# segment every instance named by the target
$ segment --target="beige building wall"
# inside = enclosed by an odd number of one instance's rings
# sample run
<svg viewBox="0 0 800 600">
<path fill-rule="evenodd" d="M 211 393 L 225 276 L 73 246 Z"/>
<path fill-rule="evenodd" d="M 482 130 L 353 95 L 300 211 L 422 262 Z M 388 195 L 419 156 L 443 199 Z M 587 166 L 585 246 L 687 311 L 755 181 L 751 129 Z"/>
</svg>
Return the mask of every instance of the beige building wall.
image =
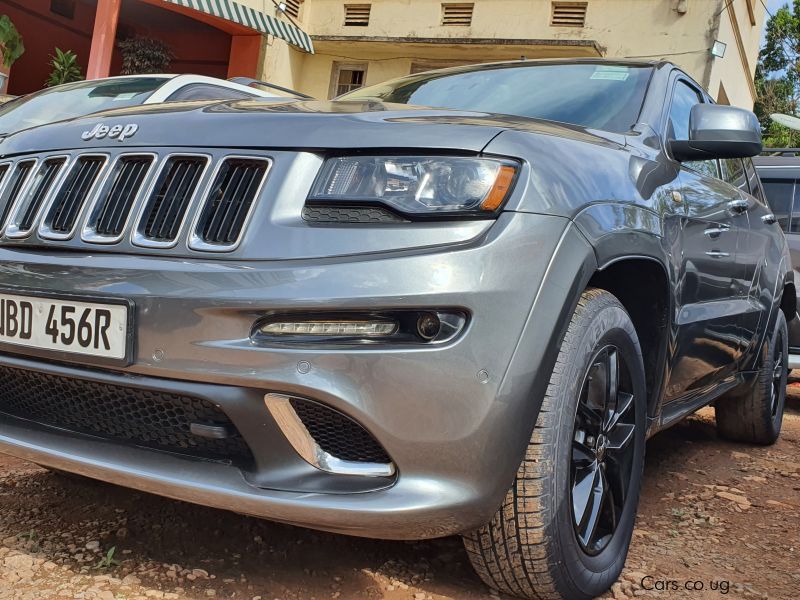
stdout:
<svg viewBox="0 0 800 600">
<path fill-rule="evenodd" d="M 323 99 L 334 96 L 336 69 L 364 68 L 364 85 L 371 85 L 418 70 L 463 63 L 558 57 L 661 58 L 675 62 L 706 87 L 715 98 L 752 109 L 754 98 L 752 83 L 765 12 L 760 0 L 588 0 L 584 27 L 553 26 L 551 22 L 552 4 L 550 0 L 475 0 L 471 26 L 442 26 L 442 1 L 427 0 L 303 0 L 296 23 L 314 38 L 315 55 L 306 54 L 279 40 L 267 41 L 263 78 Z M 345 26 L 345 4 L 371 4 L 368 27 Z M 715 39 L 727 44 L 723 58 L 714 58 L 710 51 Z M 270 0 L 246 0 L 249 4 L 268 12 Z"/>
<path fill-rule="evenodd" d="M 759 49 L 761 32 L 766 16 L 764 5 L 758 0 L 754 2 L 747 0 L 734 0 L 720 18 L 719 28 L 716 38 L 727 44 L 724 58 L 713 59 L 709 80 L 702 82 L 719 102 L 724 102 L 727 97 L 730 104 L 751 109 L 756 97 L 756 91 L 753 82 Z"/>
</svg>

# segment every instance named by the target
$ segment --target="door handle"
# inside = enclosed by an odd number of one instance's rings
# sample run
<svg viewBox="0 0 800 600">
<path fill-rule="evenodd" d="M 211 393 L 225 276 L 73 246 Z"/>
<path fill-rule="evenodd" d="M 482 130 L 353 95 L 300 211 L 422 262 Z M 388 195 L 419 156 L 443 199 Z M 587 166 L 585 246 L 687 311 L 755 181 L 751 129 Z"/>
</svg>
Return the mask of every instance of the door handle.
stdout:
<svg viewBox="0 0 800 600">
<path fill-rule="evenodd" d="M 762 222 L 769 225 L 776 223 L 777 220 L 775 215 L 773 213 L 769 213 L 764 215 L 761 217 Z"/>
<path fill-rule="evenodd" d="M 719 225 L 721 226 L 713 226 L 709 227 L 704 230 L 704 234 L 714 239 L 718 238 L 721 234 L 729 231 L 730 227 Z"/>
<path fill-rule="evenodd" d="M 729 201 L 727 205 L 729 210 L 733 214 L 741 214 L 745 212 L 749 209 L 749 202 L 745 199 L 740 198 Z"/>
<path fill-rule="evenodd" d="M 715 258 L 725 258 L 730 256 L 730 253 L 726 252 L 718 251 L 709 251 L 705 252 L 705 254 L 710 257 Z"/>
</svg>

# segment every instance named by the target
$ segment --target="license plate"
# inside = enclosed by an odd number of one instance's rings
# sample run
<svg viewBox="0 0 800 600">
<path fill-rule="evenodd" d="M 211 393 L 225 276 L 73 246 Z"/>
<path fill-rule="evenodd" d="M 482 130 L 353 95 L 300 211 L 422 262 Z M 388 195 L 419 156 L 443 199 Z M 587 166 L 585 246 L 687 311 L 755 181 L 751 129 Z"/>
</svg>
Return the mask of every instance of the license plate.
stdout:
<svg viewBox="0 0 800 600">
<path fill-rule="evenodd" d="M 0 293 L 0 341 L 19 346 L 123 360 L 126 356 L 128 331 L 128 306 L 124 304 L 109 304 Z"/>
</svg>

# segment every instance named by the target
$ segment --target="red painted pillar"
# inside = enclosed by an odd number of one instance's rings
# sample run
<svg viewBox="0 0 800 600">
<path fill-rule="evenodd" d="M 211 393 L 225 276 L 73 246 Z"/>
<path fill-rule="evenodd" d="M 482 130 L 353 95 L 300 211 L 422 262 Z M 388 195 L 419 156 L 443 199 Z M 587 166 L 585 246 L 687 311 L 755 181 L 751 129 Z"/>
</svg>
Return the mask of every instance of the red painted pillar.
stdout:
<svg viewBox="0 0 800 600">
<path fill-rule="evenodd" d="M 262 35 L 233 35 L 231 38 L 231 47 L 229 59 L 228 73 L 228 77 L 242 77 L 259 78 L 258 68 L 262 39 Z"/>
<path fill-rule="evenodd" d="M 95 79 L 109 76 L 119 14 L 122 0 L 98 0 L 89 60 L 87 68 L 86 79 Z"/>
</svg>

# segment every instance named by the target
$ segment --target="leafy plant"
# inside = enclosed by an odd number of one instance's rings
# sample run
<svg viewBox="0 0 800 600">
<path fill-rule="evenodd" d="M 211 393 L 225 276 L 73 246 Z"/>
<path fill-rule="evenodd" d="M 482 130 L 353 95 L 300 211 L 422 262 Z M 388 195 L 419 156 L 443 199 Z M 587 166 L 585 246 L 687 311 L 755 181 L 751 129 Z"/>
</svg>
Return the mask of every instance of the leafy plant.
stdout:
<svg viewBox="0 0 800 600">
<path fill-rule="evenodd" d="M 48 87 L 82 80 L 83 78 L 80 67 L 77 63 L 77 55 L 71 51 L 63 51 L 56 47 L 55 55 L 51 57 L 51 62 L 52 70 L 45 84 Z"/>
<path fill-rule="evenodd" d="M 120 564 L 114 557 L 116 547 L 112 546 L 108 551 L 104 557 L 100 559 L 100 560 L 95 567 L 97 569 L 109 569 Z"/>
<path fill-rule="evenodd" d="M 118 43 L 122 56 L 121 75 L 129 75 L 155 73 L 162 73 L 167 71 L 174 56 L 169 47 L 163 41 L 144 37 L 133 37 Z"/>
<path fill-rule="evenodd" d="M 21 57 L 25 50 L 22 37 L 10 19 L 7 15 L 0 15 L 0 50 L 2 53 L 2 60 L 3 64 L 6 68 L 10 68 L 15 61 Z"/>
<path fill-rule="evenodd" d="M 18 539 L 25 539 L 35 541 L 38 539 L 38 535 L 34 529 L 29 530 L 31 531 L 18 533 L 17 536 Z"/>
<path fill-rule="evenodd" d="M 39 537 L 38 533 L 32 528 L 30 531 L 17 534 L 17 539 L 24 540 L 31 542 L 30 550 L 34 552 L 38 552 L 40 548 L 38 543 Z"/>
</svg>

